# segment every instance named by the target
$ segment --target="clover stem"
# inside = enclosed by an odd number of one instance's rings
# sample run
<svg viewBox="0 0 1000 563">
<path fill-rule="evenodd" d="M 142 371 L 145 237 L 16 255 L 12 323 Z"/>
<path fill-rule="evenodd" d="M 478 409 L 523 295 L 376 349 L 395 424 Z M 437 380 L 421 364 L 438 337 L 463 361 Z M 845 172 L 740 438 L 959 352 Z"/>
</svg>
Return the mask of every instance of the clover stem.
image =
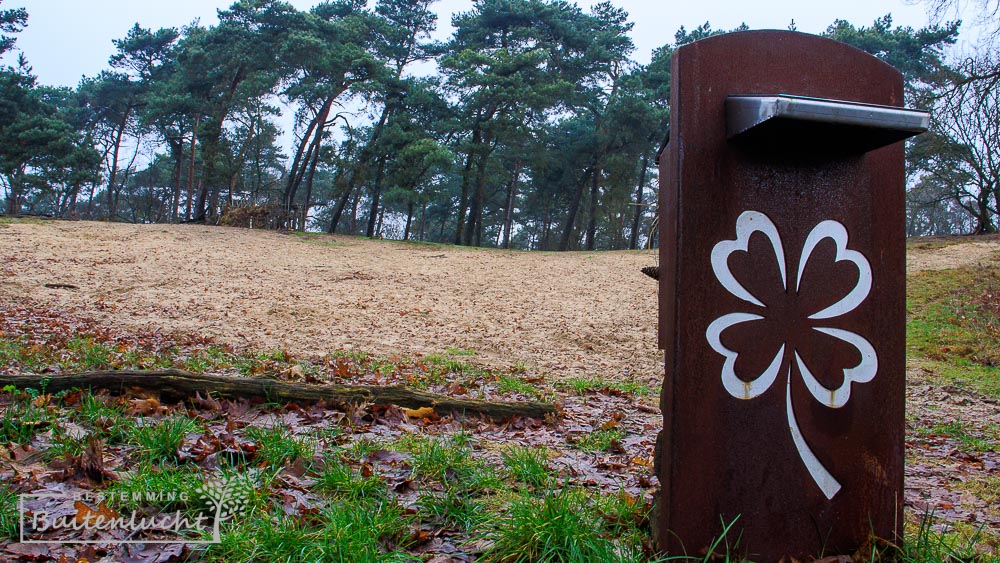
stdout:
<svg viewBox="0 0 1000 563">
<path fill-rule="evenodd" d="M 813 479 L 828 499 L 832 499 L 841 489 L 841 485 L 818 460 L 807 444 L 798 426 L 792 406 L 791 385 L 792 368 L 790 365 L 786 387 L 786 410 L 790 432 L 799 455 Z"/>
</svg>

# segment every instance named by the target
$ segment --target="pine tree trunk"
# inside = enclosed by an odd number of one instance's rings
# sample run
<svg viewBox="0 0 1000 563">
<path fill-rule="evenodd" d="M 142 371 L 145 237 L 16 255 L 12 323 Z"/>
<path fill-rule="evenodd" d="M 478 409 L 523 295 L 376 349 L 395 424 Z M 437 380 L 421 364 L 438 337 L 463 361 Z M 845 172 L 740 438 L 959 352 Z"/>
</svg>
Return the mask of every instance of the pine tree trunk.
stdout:
<svg viewBox="0 0 1000 563">
<path fill-rule="evenodd" d="M 192 219 L 192 208 L 194 199 L 195 185 L 195 167 L 197 136 L 197 131 L 200 121 L 200 116 L 196 116 L 192 128 L 191 149 L 190 149 L 188 173 L 188 190 L 185 214 L 185 220 L 188 221 Z"/>
<path fill-rule="evenodd" d="M 366 232 L 366 236 L 372 238 L 376 235 L 378 224 L 380 198 L 385 166 L 385 158 L 383 155 L 378 162 L 378 168 L 376 173 L 376 177 L 372 192 L 372 199 L 368 224 Z"/>
<path fill-rule="evenodd" d="M 119 154 L 122 140 L 130 111 L 126 111 L 118 125 L 118 128 L 115 134 L 115 138 L 112 159 L 112 167 L 109 175 L 108 186 L 108 219 L 113 220 L 116 213 L 115 185 L 117 179 Z"/>
<path fill-rule="evenodd" d="M 590 195 L 590 204 L 588 216 L 588 225 L 586 235 L 586 241 L 585 246 L 587 251 L 592 251 L 595 249 L 597 211 L 598 205 L 599 186 L 602 173 L 601 169 L 597 168 L 592 176 Z"/>
<path fill-rule="evenodd" d="M 306 190 L 304 196 L 303 208 L 301 216 L 301 230 L 305 231 L 307 226 L 308 213 L 311 202 L 311 198 L 314 178 L 320 152 L 322 137 L 322 133 L 320 130 L 317 135 L 320 142 L 317 145 L 312 158 L 306 180 Z"/>
<path fill-rule="evenodd" d="M 331 223 L 328 232 L 330 234 L 334 234 L 337 228 L 344 209 L 351 198 L 353 190 L 348 188 L 342 195 L 338 202 L 331 220 Z"/>
<path fill-rule="evenodd" d="M 411 225 L 413 217 L 414 211 L 414 206 L 412 202 L 408 202 L 407 211 L 408 211 L 403 240 L 408 242 L 410 235 Z"/>
<path fill-rule="evenodd" d="M 502 248 L 509 249 L 510 247 L 513 218 L 514 205 L 516 198 L 517 185 L 522 165 L 522 161 L 519 156 L 515 161 L 514 171 L 508 186 L 507 195 L 507 205 L 506 203 Z"/>
<path fill-rule="evenodd" d="M 633 250 L 637 249 L 639 232 L 641 225 L 641 220 L 643 213 L 643 198 L 644 186 L 648 168 L 649 154 L 647 151 L 643 157 L 640 170 L 638 186 L 636 192 L 636 208 L 633 220 L 629 243 L 629 249 Z"/>
<path fill-rule="evenodd" d="M 457 245 L 463 244 L 464 228 L 465 217 L 469 196 L 470 177 L 473 164 L 476 147 L 480 139 L 481 134 L 478 128 L 473 131 L 472 145 L 469 150 L 465 166 L 463 171 L 461 189 L 456 226 L 456 231 L 454 243 Z"/>
<path fill-rule="evenodd" d="M 180 198 L 182 188 L 181 184 L 183 167 L 183 137 L 171 143 L 171 149 L 175 162 L 173 177 L 173 195 L 171 205 L 171 212 L 170 223 L 177 223 L 179 215 Z"/>
<path fill-rule="evenodd" d="M 582 201 L 586 182 L 594 171 L 592 167 L 585 170 L 583 176 L 577 184 L 577 188 L 570 202 L 569 210 L 559 246 L 559 251 L 565 251 L 569 250 L 572 237 L 574 231 L 576 218 Z"/>
</svg>

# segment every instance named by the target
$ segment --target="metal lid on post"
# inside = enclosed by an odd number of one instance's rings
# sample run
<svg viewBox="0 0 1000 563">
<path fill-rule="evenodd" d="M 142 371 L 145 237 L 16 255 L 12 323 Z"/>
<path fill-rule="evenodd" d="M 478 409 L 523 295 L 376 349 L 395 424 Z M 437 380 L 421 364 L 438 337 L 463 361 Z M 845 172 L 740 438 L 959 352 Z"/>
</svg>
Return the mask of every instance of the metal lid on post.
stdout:
<svg viewBox="0 0 1000 563">
<path fill-rule="evenodd" d="M 726 101 L 726 118 L 727 136 L 731 141 L 756 149 L 767 151 L 775 150 L 782 151 L 817 150 L 840 153 L 862 153 L 895 143 L 924 132 L 929 128 L 930 115 L 926 112 L 896 107 L 782 94 L 764 96 L 729 96 Z"/>
</svg>

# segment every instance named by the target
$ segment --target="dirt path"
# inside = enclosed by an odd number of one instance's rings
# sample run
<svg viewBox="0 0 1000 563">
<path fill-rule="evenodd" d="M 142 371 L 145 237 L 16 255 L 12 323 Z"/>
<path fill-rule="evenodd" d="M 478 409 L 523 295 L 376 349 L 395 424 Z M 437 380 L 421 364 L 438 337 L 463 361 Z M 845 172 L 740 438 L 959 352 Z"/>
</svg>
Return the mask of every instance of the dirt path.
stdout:
<svg viewBox="0 0 1000 563">
<path fill-rule="evenodd" d="M 575 376 L 632 377 L 658 385 L 663 366 L 656 345 L 656 283 L 640 273 L 640 267 L 656 264 L 655 251 L 582 253 L 531 253 L 369 240 L 340 236 L 306 237 L 269 232 L 195 226 L 137 225 L 84 222 L 17 223 L 0 227 L 0 300 L 29 296 L 41 303 L 90 316 L 125 330 L 196 331 L 236 345 L 287 349 L 299 354 L 320 355 L 342 347 L 383 354 L 431 354 L 453 349 L 475 350 L 474 362 L 509 365 L 520 362 L 556 377 Z M 69 284 L 78 289 L 50 288 L 44 284 Z"/>
</svg>

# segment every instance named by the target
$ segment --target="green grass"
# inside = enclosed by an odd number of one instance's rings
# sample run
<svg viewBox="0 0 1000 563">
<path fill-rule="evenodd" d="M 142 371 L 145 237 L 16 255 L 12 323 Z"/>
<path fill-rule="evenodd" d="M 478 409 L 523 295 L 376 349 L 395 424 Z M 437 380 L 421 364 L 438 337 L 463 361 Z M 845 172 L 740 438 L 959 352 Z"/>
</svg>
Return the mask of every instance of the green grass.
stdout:
<svg viewBox="0 0 1000 563">
<path fill-rule="evenodd" d="M 406 434 L 393 444 L 398 450 L 410 453 L 414 476 L 421 477 L 441 482 L 468 477 L 478 468 L 478 463 L 473 459 L 468 436 L 463 434 L 458 434 L 445 438 L 429 438 L 414 434 Z"/>
<path fill-rule="evenodd" d="M 440 372 L 447 373 L 462 374 L 467 370 L 467 365 L 463 362 L 442 354 L 431 354 L 423 357 L 423 361 L 426 365 L 438 368 Z"/>
<path fill-rule="evenodd" d="M 53 460 L 57 459 L 70 460 L 83 454 L 87 444 L 87 438 L 70 436 L 60 425 L 57 424 L 52 426 L 52 439 L 50 445 L 42 453 L 43 458 L 47 460 Z"/>
<path fill-rule="evenodd" d="M 487 512 L 487 504 L 484 496 L 463 488 L 448 487 L 443 491 L 426 491 L 418 497 L 417 504 L 422 520 L 440 523 L 460 532 L 467 533 L 482 524 L 483 520 L 491 517 L 491 513 Z"/>
<path fill-rule="evenodd" d="M 920 272 L 908 276 L 907 306 L 907 356 L 912 361 L 918 361 L 943 382 L 963 385 L 992 397 L 1000 397 L 1000 270 L 984 267 Z"/>
<path fill-rule="evenodd" d="M 574 377 L 558 382 L 557 386 L 574 392 L 581 395 L 591 393 L 614 393 L 641 396 L 655 395 L 656 391 L 648 386 L 632 380 L 620 381 L 612 380 L 599 377 Z"/>
<path fill-rule="evenodd" d="M 1000 515 L 1000 476 L 987 476 L 980 480 L 972 481 L 964 481 L 958 485 L 959 489 L 971 492 L 991 506 L 994 514 Z"/>
<path fill-rule="evenodd" d="M 21 399 L 17 398 L 3 409 L 3 413 L 0 417 L 0 444 L 11 444 L 26 445 L 30 443 L 38 432 L 50 426 L 52 422 L 51 417 L 44 406 L 35 406 L 31 399 L 22 395 Z"/>
<path fill-rule="evenodd" d="M 322 246 L 326 246 L 334 248 L 345 247 L 347 244 L 334 240 L 333 236 L 326 233 L 295 231 L 290 233 L 298 240 L 305 242 Z"/>
<path fill-rule="evenodd" d="M 417 502 L 422 517 L 462 532 L 468 532 L 481 523 L 489 514 L 487 507 L 492 497 L 507 486 L 492 467 L 473 457 L 470 437 L 463 432 L 446 437 L 430 438 L 413 434 L 406 435 L 392 445 L 397 449 L 411 454 L 412 476 L 421 484 L 422 489 Z"/>
<path fill-rule="evenodd" d="M 7 484 L 0 486 L 0 538 L 7 539 L 17 539 L 19 530 L 18 497 L 17 492 Z"/>
<path fill-rule="evenodd" d="M 396 502 L 385 500 L 339 500 L 325 505 L 318 514 L 307 518 L 273 517 L 271 513 L 279 513 L 281 508 L 259 509 L 243 516 L 224 529 L 220 544 L 209 546 L 205 554 L 206 561 L 229 561 L 295 563 L 311 562 L 368 563 L 413 560 L 400 551 L 406 544 L 408 527 L 412 519 Z"/>
<path fill-rule="evenodd" d="M 188 371 L 199 373 L 232 368 L 236 365 L 235 357 L 223 348 L 214 346 L 198 351 L 183 359 L 181 364 L 182 368 Z"/>
<path fill-rule="evenodd" d="M 8 217 L 0 216 L 0 226 L 5 227 L 14 224 L 43 224 L 44 222 L 41 218 L 33 217 Z"/>
<path fill-rule="evenodd" d="M 355 461 L 360 461 L 366 456 L 376 451 L 383 449 L 383 444 L 376 440 L 366 437 L 362 437 L 343 449 L 342 453 Z"/>
<path fill-rule="evenodd" d="M 502 393 L 516 393 L 528 397 L 539 398 L 543 395 L 540 390 L 531 384 L 514 376 L 505 375 L 501 375 L 498 380 L 498 390 Z"/>
<path fill-rule="evenodd" d="M 190 511 L 204 508 L 204 503 L 200 501 L 197 489 L 207 478 L 196 468 L 154 463 L 144 459 L 120 480 L 114 482 L 105 489 L 109 499 L 109 506 L 120 511 L 133 510 L 145 507 L 152 507 L 164 510 L 185 510 Z"/>
<path fill-rule="evenodd" d="M 624 435 L 620 429 L 613 428 L 607 429 L 599 429 L 581 437 L 575 443 L 576 447 L 583 451 L 588 452 L 605 451 L 609 449 L 622 439 Z"/>
<path fill-rule="evenodd" d="M 325 462 L 316 480 L 316 485 L 320 491 L 333 495 L 337 498 L 349 500 L 368 499 L 385 499 L 389 498 L 386 482 L 380 477 L 372 473 L 366 477 L 342 461 L 338 456 L 326 456 Z"/>
<path fill-rule="evenodd" d="M 922 237 L 918 239 L 912 239 L 907 241 L 907 250 L 936 250 L 960 244 L 968 241 L 967 237 L 955 236 L 945 238 L 941 237 L 935 238 L 928 238 Z"/>
<path fill-rule="evenodd" d="M 0 365 L 16 367 L 21 371 L 29 373 L 37 373 L 47 366 L 57 363 L 50 349 L 40 346 L 30 346 L 14 338 L 3 336 L 0 340 Z"/>
<path fill-rule="evenodd" d="M 79 422 L 86 425 L 99 437 L 105 440 L 109 445 L 122 444 L 128 440 L 129 436 L 135 433 L 136 429 L 135 421 L 126 414 L 126 406 L 122 403 L 117 403 L 105 396 L 96 396 L 90 393 L 84 393 L 81 397 L 80 402 L 72 417 Z"/>
<path fill-rule="evenodd" d="M 620 541 L 610 532 L 609 523 L 595 504 L 590 493 L 567 486 L 559 490 L 546 492 L 543 496 L 520 496 L 513 500 L 507 510 L 496 519 L 493 529 L 484 534 L 493 543 L 484 555 L 484 561 L 501 561 L 505 563 L 598 561 L 604 562 L 643 561 L 641 548 L 633 541 Z"/>
<path fill-rule="evenodd" d="M 280 467 L 287 463 L 300 459 L 309 461 L 315 453 L 315 445 L 310 439 L 297 436 L 287 428 L 274 425 L 263 427 L 247 427 L 246 432 L 247 437 L 255 442 L 256 450 L 256 460 L 265 462 L 272 467 Z"/>
<path fill-rule="evenodd" d="M 117 354 L 116 348 L 108 344 L 96 342 L 92 338 L 78 337 L 68 340 L 65 347 L 69 355 L 60 362 L 63 367 L 76 370 L 97 370 L 111 368 Z"/>
<path fill-rule="evenodd" d="M 508 474 L 513 480 L 529 487 L 538 488 L 543 488 L 551 483 L 552 474 L 548 464 L 548 449 L 543 447 L 510 446 L 505 449 L 501 455 Z"/>
<path fill-rule="evenodd" d="M 932 515 L 926 514 L 915 524 L 908 524 L 904 532 L 904 542 L 902 546 L 888 551 L 886 559 L 913 563 L 995 562 L 1000 560 L 995 554 L 991 556 L 983 553 L 987 538 L 982 528 L 974 528 L 966 524 L 959 524 L 943 532 L 935 531 L 932 527 L 934 520 Z M 994 549 L 998 547 L 994 544 Z"/>
<path fill-rule="evenodd" d="M 184 416 L 177 415 L 163 420 L 155 420 L 151 418 L 144 419 L 145 423 L 131 428 L 128 437 L 128 442 L 137 447 L 140 458 L 154 464 L 173 463 L 178 460 L 178 451 L 187 435 L 197 431 L 201 428 L 198 422 Z"/>
<path fill-rule="evenodd" d="M 1000 446 L 1000 426 L 986 424 L 982 435 L 978 434 L 969 424 L 959 419 L 948 423 L 940 423 L 921 430 L 925 434 L 936 434 L 946 436 L 956 441 L 960 450 L 967 453 L 982 453 L 996 451 Z"/>
</svg>

